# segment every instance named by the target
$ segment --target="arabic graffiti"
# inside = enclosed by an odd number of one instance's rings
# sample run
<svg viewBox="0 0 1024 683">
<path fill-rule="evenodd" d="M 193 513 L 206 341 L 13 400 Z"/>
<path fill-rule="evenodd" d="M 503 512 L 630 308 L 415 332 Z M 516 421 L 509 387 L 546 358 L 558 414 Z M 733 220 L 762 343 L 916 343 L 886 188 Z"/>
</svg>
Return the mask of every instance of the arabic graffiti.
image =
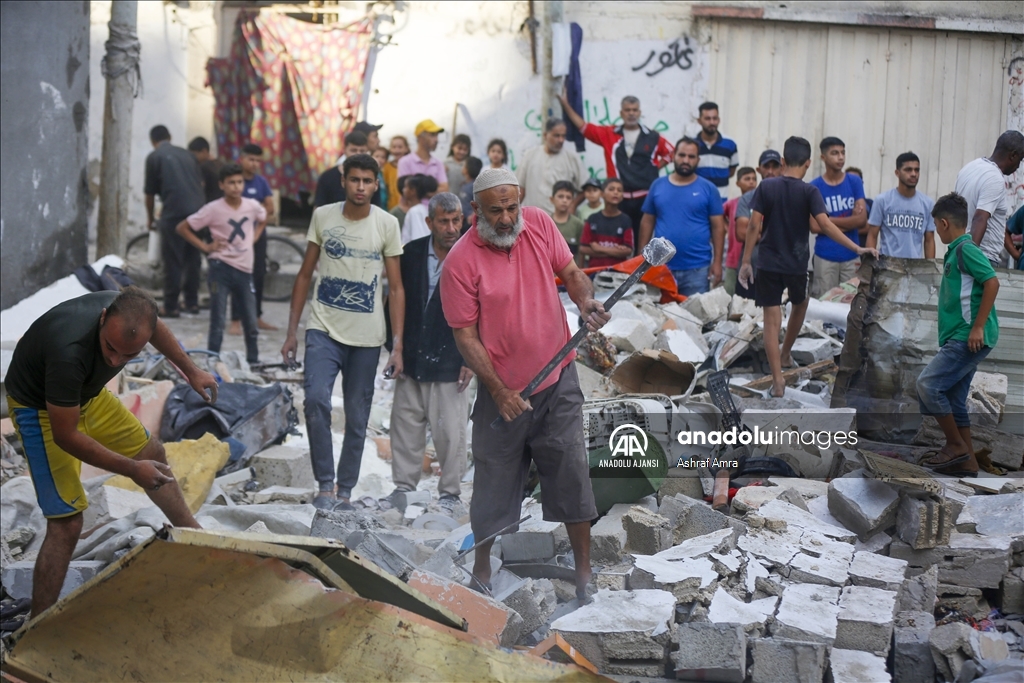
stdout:
<svg viewBox="0 0 1024 683">
<path fill-rule="evenodd" d="M 641 71 L 651 65 L 653 70 L 644 73 L 649 77 L 654 77 L 666 69 L 675 66 L 684 71 L 689 69 L 694 65 L 691 56 L 694 52 L 690 45 L 688 36 L 675 40 L 668 45 L 664 51 L 657 55 L 657 64 L 651 64 L 656 54 L 656 50 L 651 50 L 646 60 L 638 66 L 632 68 L 633 72 Z"/>
</svg>

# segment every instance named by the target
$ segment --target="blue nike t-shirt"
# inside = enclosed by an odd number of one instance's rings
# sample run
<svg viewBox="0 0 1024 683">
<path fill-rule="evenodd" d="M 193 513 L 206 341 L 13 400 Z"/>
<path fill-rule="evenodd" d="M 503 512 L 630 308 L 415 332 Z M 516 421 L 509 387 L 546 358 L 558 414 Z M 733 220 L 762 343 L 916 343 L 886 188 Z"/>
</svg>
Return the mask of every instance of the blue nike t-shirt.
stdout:
<svg viewBox="0 0 1024 683">
<path fill-rule="evenodd" d="M 272 190 L 266 178 L 258 174 L 251 179 L 246 179 L 243 194 L 244 197 L 252 199 L 262 203 L 265 198 L 273 195 Z"/>
<path fill-rule="evenodd" d="M 852 173 L 846 173 L 843 181 L 837 185 L 829 185 L 821 175 L 810 182 L 820 190 L 829 218 L 843 218 L 851 215 L 856 201 L 865 198 L 862 179 Z M 815 242 L 815 255 L 823 259 L 834 262 L 845 262 L 857 258 L 857 253 L 840 245 L 825 234 L 817 234 Z M 858 229 L 852 229 L 844 232 L 854 243 L 858 243 Z"/>
<path fill-rule="evenodd" d="M 677 253 L 667 265 L 673 271 L 701 268 L 711 264 L 712 256 L 710 217 L 723 215 L 723 205 L 718 189 L 710 181 L 698 176 L 690 184 L 679 186 L 672 184 L 668 177 L 661 177 L 653 183 L 642 207 L 643 213 L 655 215 L 656 221 L 653 237 L 665 237 L 677 247 Z"/>
</svg>

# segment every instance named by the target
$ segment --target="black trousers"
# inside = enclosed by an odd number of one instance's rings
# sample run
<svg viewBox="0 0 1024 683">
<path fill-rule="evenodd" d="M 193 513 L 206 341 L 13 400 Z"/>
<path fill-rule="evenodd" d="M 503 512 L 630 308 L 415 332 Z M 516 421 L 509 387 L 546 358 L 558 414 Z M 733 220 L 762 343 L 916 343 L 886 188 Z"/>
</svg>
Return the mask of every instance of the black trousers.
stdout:
<svg viewBox="0 0 1024 683">
<path fill-rule="evenodd" d="M 640 224 L 643 214 L 642 209 L 646 196 L 642 197 L 627 199 L 623 199 L 618 208 L 629 217 L 632 223 L 634 238 L 634 245 L 636 245 L 639 239 L 639 234 Z"/>
<path fill-rule="evenodd" d="M 201 261 L 200 251 L 175 232 L 175 228 L 185 217 L 162 218 L 160 222 L 161 249 L 165 273 L 164 296 L 164 310 L 169 313 L 177 311 L 179 307 L 179 297 L 184 292 L 184 305 L 186 309 L 198 309 L 198 295 Z"/>
<path fill-rule="evenodd" d="M 255 293 L 256 308 L 257 318 L 262 318 L 263 311 L 262 306 L 264 281 L 266 272 L 267 258 L 267 246 L 268 242 L 266 228 L 254 245 L 254 260 L 252 276 Z M 238 321 L 242 320 L 238 299 L 232 294 L 231 301 L 231 321 Z"/>
</svg>

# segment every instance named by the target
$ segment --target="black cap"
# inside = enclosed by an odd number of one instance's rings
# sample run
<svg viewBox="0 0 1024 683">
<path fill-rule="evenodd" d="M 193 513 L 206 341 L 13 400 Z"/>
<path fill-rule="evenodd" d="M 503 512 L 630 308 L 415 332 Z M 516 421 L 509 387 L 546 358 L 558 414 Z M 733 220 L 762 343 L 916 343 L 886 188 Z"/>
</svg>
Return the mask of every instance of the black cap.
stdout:
<svg viewBox="0 0 1024 683">
<path fill-rule="evenodd" d="M 581 190 L 584 190 L 588 187 L 593 187 L 601 190 L 601 184 L 599 180 L 593 177 L 589 177 L 581 186 Z"/>
<path fill-rule="evenodd" d="M 781 165 L 782 161 L 781 155 L 776 150 L 768 149 L 761 153 L 758 164 L 759 166 L 763 166 L 767 163 L 773 161 Z"/>
<path fill-rule="evenodd" d="M 383 124 L 379 125 L 374 125 L 369 123 L 365 121 L 362 121 L 355 124 L 353 131 L 357 131 L 366 134 L 380 130 L 383 126 Z"/>
</svg>

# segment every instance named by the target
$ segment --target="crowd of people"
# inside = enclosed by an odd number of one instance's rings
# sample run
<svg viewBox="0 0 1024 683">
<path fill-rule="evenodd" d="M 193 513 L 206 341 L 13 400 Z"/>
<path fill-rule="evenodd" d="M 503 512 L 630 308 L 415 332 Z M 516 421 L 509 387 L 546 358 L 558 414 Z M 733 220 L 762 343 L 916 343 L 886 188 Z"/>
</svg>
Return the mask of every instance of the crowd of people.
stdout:
<svg viewBox="0 0 1024 683">
<path fill-rule="evenodd" d="M 437 506 L 455 516 L 462 516 L 461 484 L 471 440 L 474 472 L 470 519 L 477 546 L 472 574 L 475 588 L 490 591 L 492 537 L 518 520 L 529 467 L 537 465 L 544 519 L 564 523 L 574 556 L 577 597 L 586 601 L 590 584 L 590 524 L 597 516 L 583 436 L 582 394 L 572 353 L 545 375 L 541 372 L 571 337 L 556 277 L 580 312 L 580 324 L 598 331 L 611 317 L 594 293 L 590 272 L 620 264 L 657 236 L 670 240 L 678 250 L 668 265 L 683 296 L 721 285 L 763 308 L 765 349 L 773 378 L 771 394 L 779 397 L 810 296 L 818 296 L 850 278 L 861 255 L 933 259 L 936 233 L 947 247 L 938 302 L 939 351 L 917 381 L 922 414 L 935 415 L 947 441 L 926 464 L 943 474 L 977 474 L 966 401 L 973 372 L 999 340 L 996 272 L 1008 252 L 1020 269 L 1021 209 L 1010 218 L 1003 181 L 1024 159 L 1024 134 L 1009 130 L 997 139 L 993 153 L 966 164 L 949 193 L 935 201 L 918 191 L 921 161 L 910 151 L 895 158 L 896 187 L 868 200 L 859 171 L 847 167 L 844 141 L 831 135 L 817 145 L 825 172 L 804 183 L 814 153 L 810 141 L 796 136 L 758 155 L 757 167 L 740 166 L 737 145 L 721 134 L 718 105 L 707 101 L 698 108 L 699 135 L 672 142 L 642 124 L 639 99 L 624 97 L 618 126 L 587 123 L 562 99 L 565 116 L 605 153 L 606 179 L 588 177 L 578 155 L 565 147 L 566 121 L 545 121 L 542 140 L 513 172 L 504 140 L 490 140 L 484 159 L 473 156 L 470 136 L 455 135 L 446 159 L 435 156 L 442 127 L 427 119 L 415 126 L 415 148 L 401 135 L 381 146 L 378 126 L 360 121 L 344 138 L 344 154 L 319 176 L 303 262 L 294 284 L 282 357 L 290 365 L 301 358 L 297 332 L 309 298 L 303 353 L 305 418 L 319 509 L 352 509 L 382 346 L 388 349 L 384 378 L 395 381 L 391 425 L 393 506 L 418 486 L 429 429 L 441 468 Z M 162 307 L 138 288 L 89 294 L 57 306 L 33 324 L 13 352 L 6 383 L 14 425 L 22 440 L 47 529 L 34 574 L 33 614 L 56 602 L 88 503 L 78 475 L 83 462 L 128 476 L 142 487 L 175 525 L 196 526 L 158 440 L 103 386 L 150 342 L 183 371 L 193 389 L 215 402 L 217 381 L 192 363 L 161 319 L 197 312 L 200 253 L 207 254 L 210 295 L 209 350 L 220 351 L 231 300 L 233 326 L 244 332 L 248 361 L 259 361 L 258 330 L 270 328 L 261 311 L 267 224 L 276 214 L 271 187 L 259 173 L 262 148 L 246 144 L 238 160 L 214 161 L 202 137 L 176 148 L 165 126 L 150 130 L 153 151 L 146 160 L 145 195 L 150 230 L 160 230 L 166 279 Z M 339 458 L 333 457 L 332 396 L 339 373 L 342 377 L 344 436 Z M 783 294 L 794 307 L 780 347 Z M 726 200 L 733 178 L 742 195 Z M 475 377 L 478 391 L 471 410 L 469 389 Z"/>
</svg>

